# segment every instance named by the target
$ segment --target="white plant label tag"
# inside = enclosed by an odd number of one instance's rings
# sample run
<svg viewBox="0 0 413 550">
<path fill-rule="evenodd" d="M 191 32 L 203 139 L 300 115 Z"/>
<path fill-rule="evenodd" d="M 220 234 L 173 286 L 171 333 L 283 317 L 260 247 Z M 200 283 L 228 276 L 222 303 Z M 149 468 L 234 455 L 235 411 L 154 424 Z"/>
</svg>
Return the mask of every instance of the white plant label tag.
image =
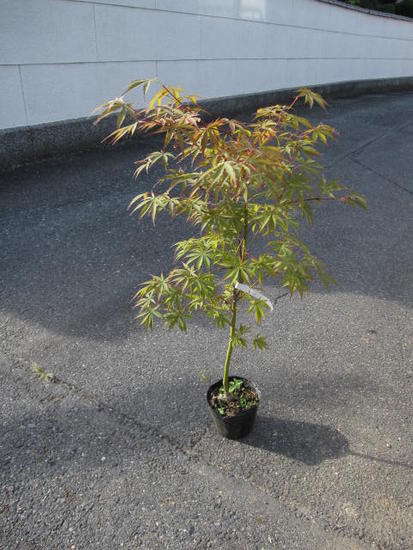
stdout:
<svg viewBox="0 0 413 550">
<path fill-rule="evenodd" d="M 260 292 L 251 288 L 248 286 L 238 282 L 235 283 L 235 288 L 241 291 L 250 295 L 255 298 L 263 300 L 268 306 L 272 312 L 274 308 L 270 300 L 264 295 Z"/>
</svg>

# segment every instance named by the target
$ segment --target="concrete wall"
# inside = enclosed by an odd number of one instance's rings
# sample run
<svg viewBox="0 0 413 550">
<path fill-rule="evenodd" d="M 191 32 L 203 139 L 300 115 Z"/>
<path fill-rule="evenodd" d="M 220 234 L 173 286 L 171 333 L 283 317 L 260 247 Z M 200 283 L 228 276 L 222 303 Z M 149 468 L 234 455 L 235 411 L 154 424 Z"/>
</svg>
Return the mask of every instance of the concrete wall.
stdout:
<svg viewBox="0 0 413 550">
<path fill-rule="evenodd" d="M 216 97 L 276 89 L 301 85 L 362 79 L 413 76 L 413 22 L 398 18 L 376 15 L 316 0 L 0 0 L 0 129 L 88 116 L 96 105 L 120 93 L 130 80 L 143 77 L 157 76 L 166 82 L 183 87 L 204 97 Z"/>
</svg>

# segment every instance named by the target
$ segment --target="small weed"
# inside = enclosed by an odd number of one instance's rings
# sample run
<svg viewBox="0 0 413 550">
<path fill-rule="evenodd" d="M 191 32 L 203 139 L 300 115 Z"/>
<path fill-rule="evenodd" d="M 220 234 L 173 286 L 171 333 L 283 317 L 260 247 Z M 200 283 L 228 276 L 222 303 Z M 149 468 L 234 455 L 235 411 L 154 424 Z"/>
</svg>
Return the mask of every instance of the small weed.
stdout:
<svg viewBox="0 0 413 550">
<path fill-rule="evenodd" d="M 44 369 L 40 367 L 37 363 L 33 363 L 32 369 L 34 373 L 39 379 L 40 380 L 46 382 L 54 382 L 56 381 L 56 377 L 54 373 L 50 372 L 48 372 Z"/>
<path fill-rule="evenodd" d="M 239 394 L 243 386 L 243 380 L 235 378 L 231 380 L 229 384 L 229 392 L 235 394 Z"/>
</svg>

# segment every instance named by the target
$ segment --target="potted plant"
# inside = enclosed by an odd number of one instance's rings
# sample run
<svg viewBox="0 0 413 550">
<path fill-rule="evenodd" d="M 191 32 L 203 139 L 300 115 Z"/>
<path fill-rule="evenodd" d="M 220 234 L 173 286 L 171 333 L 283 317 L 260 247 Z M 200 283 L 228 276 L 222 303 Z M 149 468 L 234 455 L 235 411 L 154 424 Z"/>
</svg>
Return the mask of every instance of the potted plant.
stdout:
<svg viewBox="0 0 413 550">
<path fill-rule="evenodd" d="M 162 140 L 159 147 L 137 163 L 136 176 L 160 163 L 165 170 L 156 191 L 140 193 L 130 203 L 130 209 L 140 217 L 151 216 L 153 223 L 162 211 L 172 216 L 183 216 L 194 229 L 193 237 L 176 243 L 176 264 L 168 274 L 154 275 L 144 283 L 134 298 L 140 322 L 150 329 L 156 319 L 184 331 L 192 314 L 201 310 L 220 329 L 227 330 L 229 334 L 222 379 L 211 386 L 207 393 L 208 406 L 220 432 L 227 437 L 236 438 L 246 435 L 252 428 L 260 396 L 258 388 L 244 377 L 230 377 L 231 356 L 235 346 L 246 346 L 252 327 L 237 321 L 239 309 L 245 309 L 259 327 L 271 303 L 261 291 L 266 277 L 276 277 L 292 296 L 297 291 L 302 297 L 316 274 L 326 286 L 333 282 L 322 262 L 313 255 L 303 241 L 299 229 L 303 223 L 313 221 L 314 207 L 323 201 L 339 201 L 346 204 L 366 206 L 362 196 L 323 176 L 321 165 L 317 162 L 318 146 L 334 136 L 335 131 L 325 123 L 315 125 L 292 111 L 300 99 L 312 107 L 315 102 L 324 108 L 326 103 L 318 94 L 306 88 L 300 89 L 291 104 L 266 107 L 258 110 L 251 122 L 246 123 L 222 117 L 211 119 L 199 105 L 195 97 L 182 95 L 181 90 L 161 84 L 146 108 L 137 109 L 123 98 L 126 93 L 141 86 L 145 94 L 154 79 L 132 81 L 123 96 L 102 104 L 98 120 L 117 113 L 117 129 L 108 137 L 114 142 L 137 133 L 160 134 Z M 266 349 L 266 338 L 258 332 L 251 337 L 254 349 Z"/>
</svg>

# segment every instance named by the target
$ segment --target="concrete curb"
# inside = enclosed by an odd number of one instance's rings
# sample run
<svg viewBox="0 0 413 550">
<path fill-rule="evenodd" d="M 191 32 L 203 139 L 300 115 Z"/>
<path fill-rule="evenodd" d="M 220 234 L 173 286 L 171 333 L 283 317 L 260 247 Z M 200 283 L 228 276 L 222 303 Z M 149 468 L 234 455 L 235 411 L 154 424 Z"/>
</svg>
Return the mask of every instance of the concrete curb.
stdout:
<svg viewBox="0 0 413 550">
<path fill-rule="evenodd" d="M 404 21 L 411 23 L 413 23 L 413 18 L 405 16 L 381 11 L 350 4 L 339 0 L 316 0 L 319 2 L 329 4 L 337 7 L 351 10 L 370 15 L 375 16 L 382 17 Z"/>
<path fill-rule="evenodd" d="M 0 130 L 0 171 L 6 171 L 23 164 L 47 159 L 86 150 L 107 147 L 102 141 L 114 128 L 113 120 L 107 119 L 95 127 L 93 118 L 81 118 L 37 125 Z M 241 112 L 255 111 L 257 108 L 277 103 L 286 103 L 291 99 L 297 88 L 283 89 L 203 100 L 201 103 L 211 116 L 233 116 Z M 310 86 L 313 90 L 318 92 L 327 99 L 350 97 L 355 97 L 365 94 L 398 91 L 413 91 L 413 76 L 411 77 L 349 81 Z M 137 139 L 148 139 L 137 135 Z"/>
</svg>

